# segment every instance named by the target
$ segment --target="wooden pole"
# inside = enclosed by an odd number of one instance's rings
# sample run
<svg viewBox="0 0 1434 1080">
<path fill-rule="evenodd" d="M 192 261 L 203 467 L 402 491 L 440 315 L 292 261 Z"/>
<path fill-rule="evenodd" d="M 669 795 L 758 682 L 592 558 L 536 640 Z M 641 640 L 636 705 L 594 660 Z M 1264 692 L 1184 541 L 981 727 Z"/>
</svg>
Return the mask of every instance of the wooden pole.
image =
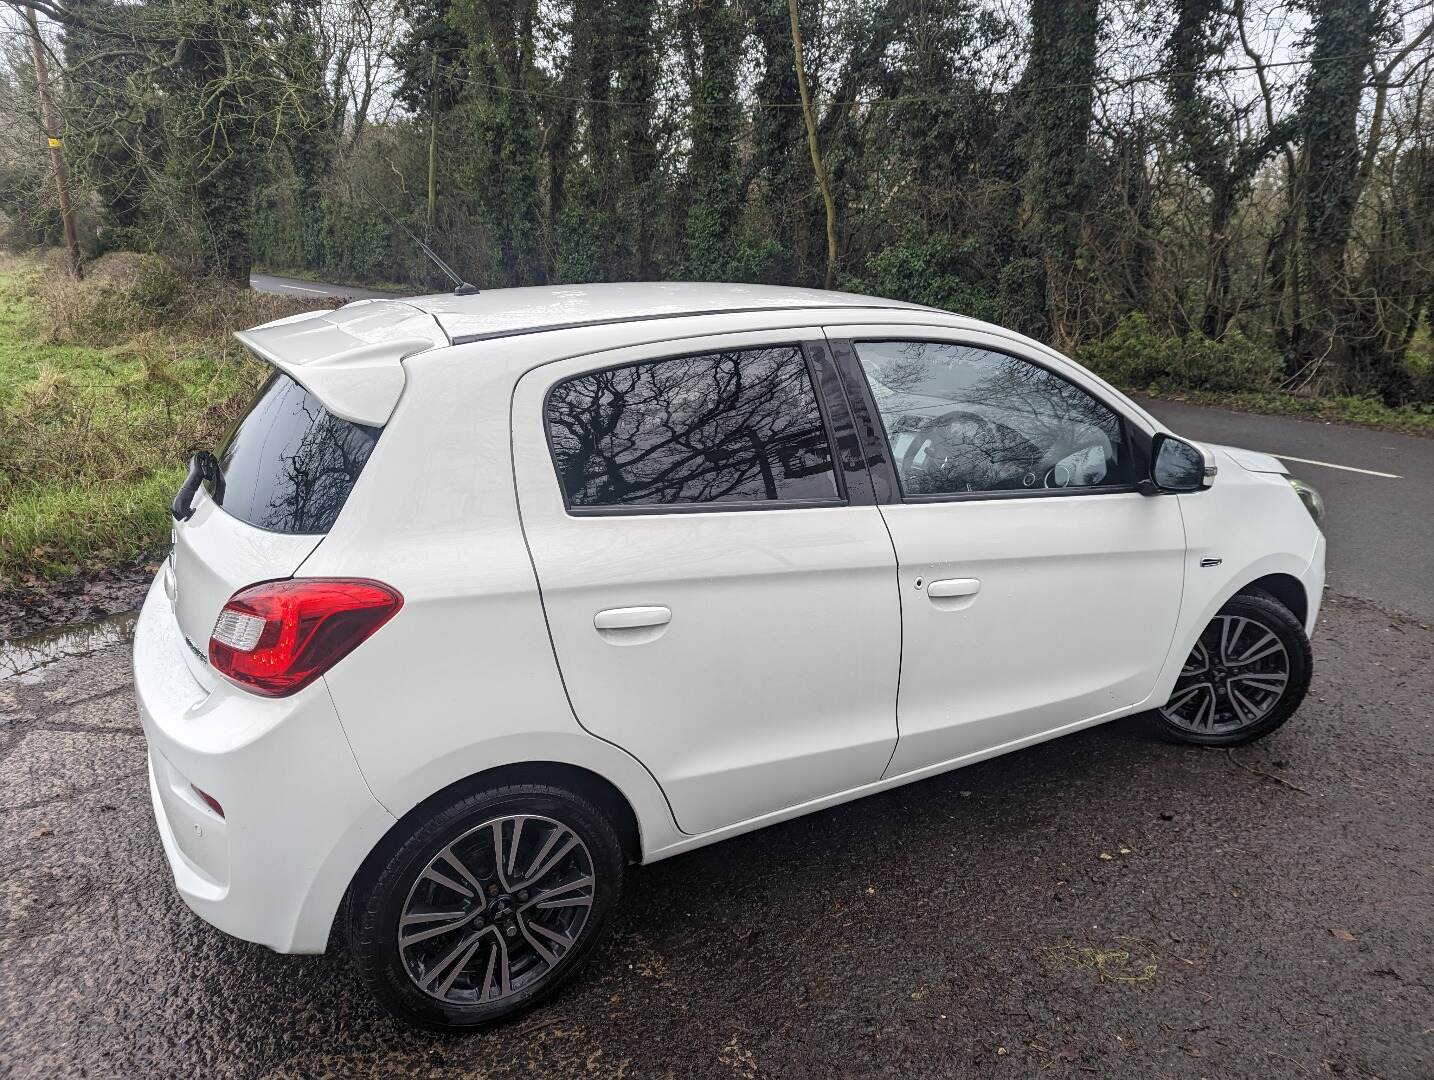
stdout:
<svg viewBox="0 0 1434 1080">
<path fill-rule="evenodd" d="M 431 58 L 430 89 L 430 125 L 427 170 L 427 240 L 432 241 L 435 222 L 436 200 L 436 163 L 438 123 L 436 107 L 436 82 L 437 56 L 435 51 Z"/>
<path fill-rule="evenodd" d="M 56 182 L 59 204 L 71 275 L 78 280 L 84 277 L 69 193 L 67 173 L 62 150 L 62 144 L 50 97 L 44 44 L 41 38 L 35 10 L 27 5 L 24 10 L 29 29 L 40 103 L 42 124 L 46 133 L 50 156 Z"/>
<path fill-rule="evenodd" d="M 816 177 L 824 202 L 826 222 L 827 252 L 827 264 L 825 276 L 825 288 L 832 288 L 837 258 L 836 219 L 834 202 L 818 144 L 816 122 L 809 94 L 804 65 L 802 40 L 799 25 L 797 0 L 788 0 L 788 5 L 797 79 L 808 144 Z"/>
</svg>

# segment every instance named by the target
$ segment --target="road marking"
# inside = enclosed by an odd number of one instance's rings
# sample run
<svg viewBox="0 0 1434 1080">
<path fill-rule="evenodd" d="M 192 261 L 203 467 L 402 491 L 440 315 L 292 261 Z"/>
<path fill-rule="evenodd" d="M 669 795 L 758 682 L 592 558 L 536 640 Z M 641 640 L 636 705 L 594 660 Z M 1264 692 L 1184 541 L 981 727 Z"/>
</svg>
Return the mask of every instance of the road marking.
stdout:
<svg viewBox="0 0 1434 1080">
<path fill-rule="evenodd" d="M 1291 461 L 1339 470 L 1390 479 L 1401 479 L 1402 475 L 1342 465 L 1311 459 L 1302 458 L 1280 453 L 1268 451 L 1274 456 L 1283 460 Z"/>
<path fill-rule="evenodd" d="M 322 290 L 290 285 L 276 282 L 275 287 L 286 290 L 323 295 L 327 295 L 327 290 Z"/>
</svg>

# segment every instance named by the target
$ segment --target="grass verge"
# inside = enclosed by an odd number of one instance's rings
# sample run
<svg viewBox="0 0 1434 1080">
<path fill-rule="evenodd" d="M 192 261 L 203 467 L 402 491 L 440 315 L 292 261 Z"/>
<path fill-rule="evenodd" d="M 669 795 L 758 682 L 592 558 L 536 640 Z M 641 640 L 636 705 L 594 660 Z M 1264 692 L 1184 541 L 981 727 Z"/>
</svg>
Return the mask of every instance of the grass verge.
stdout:
<svg viewBox="0 0 1434 1080">
<path fill-rule="evenodd" d="M 192 278 L 159 259 L 115 255 L 94 263 L 84 283 L 73 282 L 36 259 L 0 258 L 0 591 L 153 556 L 164 548 L 169 534 L 168 506 L 190 452 L 215 445 L 243 410 L 266 371 L 230 338 L 231 331 L 315 307 L 314 302 L 263 296 Z"/>
</svg>

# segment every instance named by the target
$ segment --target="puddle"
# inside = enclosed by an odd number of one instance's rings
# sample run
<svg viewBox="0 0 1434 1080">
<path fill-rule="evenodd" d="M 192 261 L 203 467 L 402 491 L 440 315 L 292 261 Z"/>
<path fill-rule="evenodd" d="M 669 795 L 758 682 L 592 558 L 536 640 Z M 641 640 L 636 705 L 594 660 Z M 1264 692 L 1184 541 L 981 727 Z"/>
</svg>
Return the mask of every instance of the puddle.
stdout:
<svg viewBox="0 0 1434 1080">
<path fill-rule="evenodd" d="M 133 638 L 137 612 L 126 612 L 90 622 L 70 624 L 30 635 L 0 641 L 0 682 L 34 683 L 43 679 L 46 668 L 61 660 L 82 656 L 107 648 L 129 643 Z"/>
</svg>

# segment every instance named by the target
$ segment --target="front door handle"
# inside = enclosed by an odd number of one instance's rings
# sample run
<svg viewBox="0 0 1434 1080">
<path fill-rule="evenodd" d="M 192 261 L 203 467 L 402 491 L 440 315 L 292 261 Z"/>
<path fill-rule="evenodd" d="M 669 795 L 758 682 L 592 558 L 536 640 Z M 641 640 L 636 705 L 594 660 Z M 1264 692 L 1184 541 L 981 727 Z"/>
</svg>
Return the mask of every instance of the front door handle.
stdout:
<svg viewBox="0 0 1434 1080">
<path fill-rule="evenodd" d="M 939 599 L 969 597 L 975 596 L 980 590 L 980 581 L 976 579 L 953 578 L 937 580 L 930 583 L 927 589 L 928 596 Z"/>
<path fill-rule="evenodd" d="M 980 589 L 979 579 L 960 578 L 932 580 L 927 587 L 927 595 L 931 603 L 938 611 L 949 612 L 963 611 L 974 604 L 976 596 Z"/>
<path fill-rule="evenodd" d="M 595 628 L 600 631 L 618 631 L 660 627 L 668 624 L 673 616 L 671 610 L 665 606 L 637 606 L 629 607 L 606 609 L 596 613 L 593 620 Z"/>
</svg>

